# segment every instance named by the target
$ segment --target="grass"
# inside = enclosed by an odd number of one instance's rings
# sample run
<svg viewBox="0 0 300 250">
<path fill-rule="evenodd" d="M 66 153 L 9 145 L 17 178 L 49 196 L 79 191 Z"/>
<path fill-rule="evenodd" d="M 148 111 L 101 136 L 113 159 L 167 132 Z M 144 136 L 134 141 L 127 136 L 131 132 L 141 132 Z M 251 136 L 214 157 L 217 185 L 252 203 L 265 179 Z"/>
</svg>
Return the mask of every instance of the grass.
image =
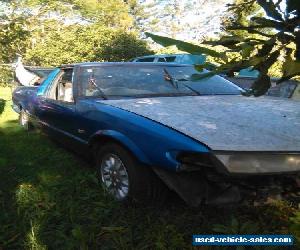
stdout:
<svg viewBox="0 0 300 250">
<path fill-rule="evenodd" d="M 28 133 L 23 131 L 17 124 L 17 116 L 11 109 L 11 93 L 9 88 L 0 88 L 0 216 L 0 249 L 139 249 L 192 249 L 191 242 L 192 234 L 230 233 L 283 234 L 292 234 L 300 239 L 300 212 L 284 203 L 280 203 L 263 207 L 210 208 L 192 209 L 172 201 L 163 207 L 157 208 L 153 207 L 123 206 L 111 200 L 98 185 L 94 169 L 82 160 L 59 146 L 37 131 Z M 216 249 L 204 247 L 198 249 Z"/>
</svg>

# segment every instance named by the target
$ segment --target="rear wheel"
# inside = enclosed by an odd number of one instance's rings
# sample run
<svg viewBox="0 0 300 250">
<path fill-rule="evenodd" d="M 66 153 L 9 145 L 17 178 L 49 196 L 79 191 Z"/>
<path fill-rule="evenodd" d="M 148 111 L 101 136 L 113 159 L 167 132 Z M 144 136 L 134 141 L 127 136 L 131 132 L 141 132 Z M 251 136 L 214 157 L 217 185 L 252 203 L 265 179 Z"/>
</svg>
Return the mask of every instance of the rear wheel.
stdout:
<svg viewBox="0 0 300 250">
<path fill-rule="evenodd" d="M 32 128 L 32 126 L 29 120 L 28 114 L 23 110 L 22 109 L 19 115 L 19 124 L 27 131 L 31 130 Z"/>
<path fill-rule="evenodd" d="M 98 177 L 104 189 L 116 200 L 124 202 L 130 200 L 134 200 L 143 203 L 163 202 L 167 190 L 161 180 L 155 175 L 150 167 L 139 164 L 137 160 L 123 147 L 116 143 L 109 143 L 104 145 L 98 150 L 97 157 L 97 171 Z"/>
</svg>

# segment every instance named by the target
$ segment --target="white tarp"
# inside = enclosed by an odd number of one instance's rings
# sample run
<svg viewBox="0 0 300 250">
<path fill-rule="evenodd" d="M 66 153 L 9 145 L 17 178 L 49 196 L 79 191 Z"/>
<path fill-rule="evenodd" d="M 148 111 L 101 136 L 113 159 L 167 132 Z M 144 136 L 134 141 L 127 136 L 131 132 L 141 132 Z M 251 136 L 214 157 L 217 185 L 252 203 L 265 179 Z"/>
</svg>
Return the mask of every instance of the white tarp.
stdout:
<svg viewBox="0 0 300 250">
<path fill-rule="evenodd" d="M 20 57 L 18 57 L 15 67 L 15 71 L 16 77 L 20 83 L 24 86 L 34 86 L 34 83 L 38 81 L 40 78 L 39 76 L 31 72 L 26 69 L 25 68 L 22 62 L 22 58 Z"/>
</svg>

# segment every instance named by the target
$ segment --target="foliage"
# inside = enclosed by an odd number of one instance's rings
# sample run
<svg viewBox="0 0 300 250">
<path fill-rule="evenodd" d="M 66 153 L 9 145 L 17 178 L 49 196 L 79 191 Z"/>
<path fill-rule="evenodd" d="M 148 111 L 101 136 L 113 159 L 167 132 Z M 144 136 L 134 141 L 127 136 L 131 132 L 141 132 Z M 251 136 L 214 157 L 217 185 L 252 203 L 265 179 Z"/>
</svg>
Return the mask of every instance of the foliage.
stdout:
<svg viewBox="0 0 300 250">
<path fill-rule="evenodd" d="M 139 39 L 135 29 L 135 24 L 132 15 L 142 13 L 143 10 L 137 1 L 107 0 L 90 0 L 86 1 L 80 0 L 21 0 L 4 1 L 0 1 L 0 64 L 14 63 L 17 54 L 22 55 L 27 65 L 48 66 L 56 66 L 61 64 L 88 61 L 121 61 L 128 60 L 134 57 L 152 53 L 148 48 L 146 43 Z M 0 72 L 0 84 L 5 85 L 12 81 L 8 78 L 11 74 L 6 67 L 6 70 Z"/>
<path fill-rule="evenodd" d="M 248 31 L 240 30 L 231 30 L 230 27 L 235 26 L 247 26 L 251 23 L 249 16 L 256 16 L 263 17 L 264 12 L 262 8 L 255 2 L 251 3 L 253 4 L 246 5 L 242 4 L 246 1 L 242 0 L 235 0 L 230 6 L 229 4 L 226 12 L 222 18 L 222 24 L 221 28 L 224 32 L 223 36 L 224 35 L 235 35 L 239 37 L 247 36 L 250 35 L 246 32 Z M 252 34 L 253 36 L 260 37 L 260 35 L 256 35 Z"/>
<path fill-rule="evenodd" d="M 250 67 L 260 72 L 258 79 L 253 83 L 252 90 L 249 94 L 257 96 L 264 94 L 271 85 L 269 71 L 274 64 L 283 57 L 284 61 L 282 68 L 283 75 L 278 83 L 300 75 L 300 2 L 297 0 L 288 0 L 285 9 L 280 4 L 281 0 L 275 1 L 261 0 L 257 1 L 251 0 L 242 0 L 239 5 L 234 4 L 229 8 L 237 12 L 242 9 L 249 8 L 257 3 L 260 8 L 264 11 L 266 16 L 261 16 L 261 14 L 253 15 L 249 17 L 250 21 L 248 25 L 237 23 L 227 27 L 227 30 L 236 31 L 245 31 L 247 35 L 242 37 L 237 34 L 232 34 L 228 36 L 224 36 L 220 39 L 216 41 L 206 41 L 202 43 L 212 46 L 223 46 L 224 50 L 222 58 L 222 64 L 213 71 L 207 74 L 202 74 L 201 77 L 210 76 L 213 74 L 224 73 L 231 75 L 236 71 Z M 175 45 L 185 51 L 192 53 L 201 51 L 200 46 L 196 50 L 195 45 L 169 38 L 147 34 L 155 41 L 165 46 Z M 216 58 L 215 50 L 212 54 L 210 49 L 205 51 L 205 53 Z M 191 50 L 191 45 L 195 50 Z"/>
<path fill-rule="evenodd" d="M 11 69 L 10 66 L 1 66 L 0 64 L 0 86 L 8 86 L 13 80 L 13 74 Z"/>
<path fill-rule="evenodd" d="M 298 240 L 296 241 L 300 242 L 300 211 L 297 211 L 294 215 L 294 216 L 290 218 L 290 223 L 291 221 L 290 227 L 289 225 L 291 232 L 292 230 L 294 237 Z"/>
<path fill-rule="evenodd" d="M 184 39 L 197 42 L 207 36 L 214 36 L 214 32 L 218 30 L 220 18 L 224 13 L 228 0 L 199 0 L 195 1 L 187 0 L 172 0 L 174 1 L 166 0 L 140 0 L 142 3 L 146 17 L 140 22 L 141 30 L 151 32 L 159 32 L 163 34 L 168 34 L 169 37 Z M 212 9 L 215 11 L 210 11 Z"/>
<path fill-rule="evenodd" d="M 1 99 L 0 100 L 0 116 L 4 110 L 5 104 L 5 100 Z"/>
<path fill-rule="evenodd" d="M 25 52 L 26 46 L 26 42 L 29 35 L 28 31 L 24 29 L 24 26 L 26 22 L 25 18 L 18 16 L 13 16 L 9 19 L 7 19 L 5 23 L 0 23 L 0 63 L 7 63 L 11 62 L 11 58 L 15 58 L 16 54 L 17 53 L 21 54 Z"/>
<path fill-rule="evenodd" d="M 254 234 L 258 231 L 258 227 L 257 223 L 254 223 L 249 221 L 244 223 L 240 223 L 235 217 L 232 217 L 230 222 L 229 225 L 217 224 L 213 225 L 213 230 L 218 233 L 225 234 L 237 234 L 235 233 L 242 234 Z"/>
<path fill-rule="evenodd" d="M 183 53 L 179 50 L 178 50 L 176 46 L 170 46 L 166 47 L 162 47 L 158 49 L 155 50 L 155 54 L 174 54 Z"/>
<path fill-rule="evenodd" d="M 218 57 L 222 56 L 222 54 L 213 50 L 207 48 L 203 46 L 200 46 L 186 42 L 162 36 L 155 35 L 150 33 L 146 32 L 146 36 L 150 37 L 158 43 L 166 47 L 174 45 L 180 50 L 183 51 L 193 54 L 208 54 L 212 56 Z"/>
<path fill-rule="evenodd" d="M 25 132 L 17 125 L 17 114 L 11 110 L 11 90 L 7 88 L 0 88 L 0 100 L 5 100 L 5 110 L 0 116 L 0 174 L 1 178 L 0 187 L 0 249 L 120 249 L 191 249 L 191 239 L 193 234 L 214 234 L 224 228 L 226 233 L 245 233 L 288 234 L 296 235 L 295 225 L 299 225 L 299 221 L 293 218 L 297 215 L 289 205 L 256 207 L 204 207 L 200 209 L 189 208 L 175 199 L 160 207 L 142 207 L 132 204 L 122 206 L 111 200 L 101 188 L 97 180 L 95 170 L 89 164 L 52 141 L 37 131 Z"/>
<path fill-rule="evenodd" d="M 115 32 L 110 32 L 111 38 L 109 42 L 103 46 L 102 55 L 96 55 L 100 58 L 100 56 L 106 61 L 127 61 L 130 59 L 140 56 L 150 54 L 154 54 L 148 47 L 146 42 L 137 38 L 137 36 L 133 33 L 127 33 L 120 31 L 116 30 Z"/>
<path fill-rule="evenodd" d="M 239 221 L 234 217 L 232 217 L 228 224 L 217 224 L 213 225 L 213 231 L 219 234 L 231 235 L 236 234 L 241 234 L 239 235 L 246 234 L 250 235 L 253 234 L 257 234 L 258 230 L 259 230 L 258 225 L 257 223 L 251 221 L 247 221 L 243 223 Z M 221 246 L 223 247 L 216 247 L 216 249 L 227 249 L 229 250 L 234 249 L 241 250 L 248 249 L 248 247 L 244 246 L 239 246 L 235 247 L 231 246 L 227 247 L 225 246 Z M 252 248 L 257 249 L 264 249 L 259 246 L 255 246 Z M 274 248 L 269 248 L 272 249 Z"/>
<path fill-rule="evenodd" d="M 55 18 L 74 18 L 78 21 L 85 21 L 89 23 L 100 23 L 105 26 L 112 27 L 127 27 L 127 28 L 132 26 L 132 18 L 129 14 L 129 7 L 125 1 L 119 0 L 100 0 L 102 1 L 94 0 L 31 0 L 24 0 L 23 3 L 22 8 L 30 8 L 34 9 L 38 8 L 40 12 L 44 13 L 50 11 L 55 12 Z"/>
<path fill-rule="evenodd" d="M 138 39 L 134 33 L 130 33 L 123 30 L 106 27 L 97 24 L 87 26 L 73 25 L 60 28 L 62 30 L 50 32 L 43 42 L 38 43 L 34 48 L 29 48 L 25 56 L 27 62 L 35 65 L 56 66 L 62 64 L 87 61 L 124 61 L 137 56 L 144 55 L 151 52 L 147 47 L 146 43 Z"/>
</svg>

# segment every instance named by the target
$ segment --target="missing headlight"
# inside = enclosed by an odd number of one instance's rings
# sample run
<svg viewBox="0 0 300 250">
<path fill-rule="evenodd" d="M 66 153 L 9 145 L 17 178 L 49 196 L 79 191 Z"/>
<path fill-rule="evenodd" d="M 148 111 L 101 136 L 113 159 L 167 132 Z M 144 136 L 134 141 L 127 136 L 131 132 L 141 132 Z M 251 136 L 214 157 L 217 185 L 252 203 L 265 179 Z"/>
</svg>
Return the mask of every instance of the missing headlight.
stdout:
<svg viewBox="0 0 300 250">
<path fill-rule="evenodd" d="M 211 154 L 207 153 L 199 153 L 183 152 L 185 153 L 181 153 L 177 156 L 177 160 L 181 163 L 180 168 L 180 170 L 192 171 L 196 170 L 200 170 L 201 168 L 198 167 L 212 167 L 213 165 L 211 158 Z"/>
</svg>

